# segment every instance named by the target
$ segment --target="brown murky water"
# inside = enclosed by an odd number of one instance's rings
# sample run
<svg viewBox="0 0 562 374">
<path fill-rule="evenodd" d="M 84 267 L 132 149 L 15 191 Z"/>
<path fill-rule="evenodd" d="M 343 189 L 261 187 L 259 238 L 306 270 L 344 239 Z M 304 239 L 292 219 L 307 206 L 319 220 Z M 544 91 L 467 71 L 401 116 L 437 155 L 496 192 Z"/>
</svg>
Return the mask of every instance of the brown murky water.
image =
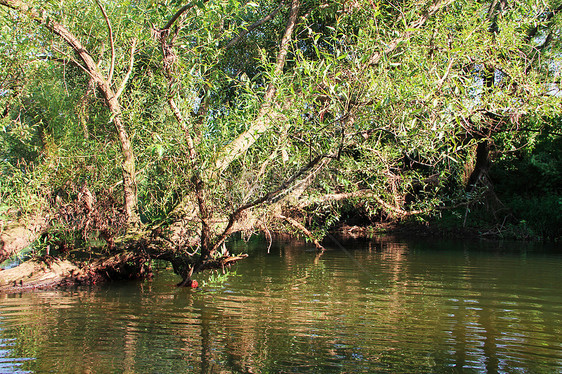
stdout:
<svg viewBox="0 0 562 374">
<path fill-rule="evenodd" d="M 548 373 L 562 372 L 562 251 L 511 243 L 448 242 L 438 241 L 402 241 L 387 238 L 364 242 L 346 242 L 343 249 L 335 244 L 319 258 L 309 245 L 297 242 L 277 242 L 268 254 L 265 243 L 235 244 L 250 253 L 250 258 L 235 266 L 235 272 L 221 281 L 218 276 L 199 278 L 201 286 L 198 290 L 178 289 L 173 286 L 178 280 L 169 270 L 163 270 L 151 281 L 112 284 L 97 288 L 39 292 L 17 295 L 0 295 L 0 372 L 111 373 L 439 373 L 463 372 Z"/>
</svg>

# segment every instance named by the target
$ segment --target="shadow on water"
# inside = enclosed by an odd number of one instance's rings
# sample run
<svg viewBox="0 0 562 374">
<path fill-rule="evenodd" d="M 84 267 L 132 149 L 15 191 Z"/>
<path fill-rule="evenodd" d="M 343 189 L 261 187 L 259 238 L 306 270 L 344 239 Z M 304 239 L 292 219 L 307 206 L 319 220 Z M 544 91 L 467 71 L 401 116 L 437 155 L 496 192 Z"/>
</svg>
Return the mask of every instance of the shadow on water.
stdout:
<svg viewBox="0 0 562 374">
<path fill-rule="evenodd" d="M 388 237 L 365 241 L 335 242 L 319 257 L 308 244 L 296 241 L 277 241 L 267 254 L 267 244 L 258 241 L 234 244 L 234 250 L 249 250 L 251 257 L 235 266 L 235 274 L 224 277 L 201 279 L 202 287 L 196 290 L 175 288 L 176 276 L 164 269 L 151 281 L 114 284 L 94 288 L 0 296 L 0 372 L 193 373 L 300 373 L 444 372 L 560 372 L 562 368 L 562 292 L 559 287 L 562 276 L 562 256 L 541 247 L 533 248 L 518 244 L 481 242 L 403 241 Z"/>
</svg>

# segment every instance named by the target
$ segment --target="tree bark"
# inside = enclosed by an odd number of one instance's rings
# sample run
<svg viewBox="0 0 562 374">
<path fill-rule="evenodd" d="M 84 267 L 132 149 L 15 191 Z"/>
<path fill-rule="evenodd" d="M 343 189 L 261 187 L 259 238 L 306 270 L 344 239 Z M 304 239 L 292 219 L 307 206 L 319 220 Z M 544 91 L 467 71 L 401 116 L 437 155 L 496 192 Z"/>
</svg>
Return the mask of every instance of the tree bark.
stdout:
<svg viewBox="0 0 562 374">
<path fill-rule="evenodd" d="M 122 172 L 124 196 L 124 207 L 127 218 L 128 225 L 137 225 L 141 222 L 138 212 L 138 198 L 136 178 L 136 165 L 133 151 L 128 134 L 120 116 L 121 112 L 119 103 L 112 90 L 107 85 L 103 92 L 110 110 L 113 117 L 113 121 L 120 142 L 123 159 L 121 164 Z"/>
<path fill-rule="evenodd" d="M 486 139 L 479 142 L 476 149 L 476 154 L 474 166 L 472 171 L 468 179 L 466 186 L 466 191 L 472 191 L 483 177 L 486 176 L 491 164 L 490 155 L 490 146 L 491 148 L 490 140 Z"/>
<path fill-rule="evenodd" d="M 206 178 L 211 178 L 216 177 L 226 170 L 231 163 L 247 151 L 259 138 L 264 132 L 271 128 L 273 124 L 272 118 L 274 110 L 273 107 L 273 101 L 276 93 L 275 82 L 276 78 L 282 74 L 292 37 L 297 24 L 300 7 L 300 0 L 293 0 L 291 6 L 289 17 L 285 31 L 281 41 L 272 82 L 270 82 L 264 96 L 262 105 L 252 125 L 234 140 L 222 149 L 215 163 L 214 168 Z"/>
</svg>

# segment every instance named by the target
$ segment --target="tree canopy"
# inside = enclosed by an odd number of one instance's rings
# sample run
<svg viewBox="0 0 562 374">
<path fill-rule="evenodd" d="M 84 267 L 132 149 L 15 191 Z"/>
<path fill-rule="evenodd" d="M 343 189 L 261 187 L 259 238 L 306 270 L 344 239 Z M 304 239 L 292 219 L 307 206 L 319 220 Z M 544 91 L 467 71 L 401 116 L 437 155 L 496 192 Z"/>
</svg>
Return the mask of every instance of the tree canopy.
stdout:
<svg viewBox="0 0 562 374">
<path fill-rule="evenodd" d="M 503 225 L 522 204 L 505 207 L 503 191 L 515 202 L 529 194 L 509 178 L 525 179 L 529 168 L 551 181 L 531 194 L 557 201 L 556 219 L 562 219 L 560 212 L 560 87 L 560 2 L 542 0 L 508 1 L 440 0 L 426 2 L 282 0 L 276 1 L 203 0 L 186 3 L 179 1 L 96 1 L 25 2 L 18 0 L 0 0 L 0 42 L 1 164 L 0 214 L 39 212 L 50 217 L 43 247 L 109 248 L 108 252 L 128 249 L 171 261 L 185 280 L 220 258 L 229 258 L 225 242 L 232 234 L 289 230 L 301 232 L 321 248 L 319 240 L 325 231 L 347 216 L 361 216 L 368 220 L 440 216 L 461 206 L 465 214 L 482 205 Z M 520 227 L 521 219 L 513 218 L 513 226 Z"/>
</svg>

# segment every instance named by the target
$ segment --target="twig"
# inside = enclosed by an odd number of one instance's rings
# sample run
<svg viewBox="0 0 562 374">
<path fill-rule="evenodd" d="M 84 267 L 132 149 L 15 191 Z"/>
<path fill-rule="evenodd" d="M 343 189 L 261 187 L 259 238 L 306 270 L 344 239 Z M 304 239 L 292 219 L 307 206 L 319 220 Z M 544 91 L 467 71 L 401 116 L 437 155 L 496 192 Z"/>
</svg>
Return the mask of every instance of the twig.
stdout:
<svg viewBox="0 0 562 374">
<path fill-rule="evenodd" d="M 118 90 L 115 95 L 115 97 L 117 100 L 122 93 L 131 75 L 134 63 L 134 57 L 137 40 L 135 37 L 132 42 L 130 57 L 129 65 L 128 70 Z"/>
<path fill-rule="evenodd" d="M 102 13 L 108 28 L 109 40 L 111 48 L 111 61 L 110 68 L 107 79 L 108 84 L 112 85 L 111 84 L 112 79 L 114 71 L 115 63 L 115 51 L 114 38 L 111 23 L 107 14 L 104 8 L 101 4 L 99 0 L 95 0 Z"/>
</svg>

